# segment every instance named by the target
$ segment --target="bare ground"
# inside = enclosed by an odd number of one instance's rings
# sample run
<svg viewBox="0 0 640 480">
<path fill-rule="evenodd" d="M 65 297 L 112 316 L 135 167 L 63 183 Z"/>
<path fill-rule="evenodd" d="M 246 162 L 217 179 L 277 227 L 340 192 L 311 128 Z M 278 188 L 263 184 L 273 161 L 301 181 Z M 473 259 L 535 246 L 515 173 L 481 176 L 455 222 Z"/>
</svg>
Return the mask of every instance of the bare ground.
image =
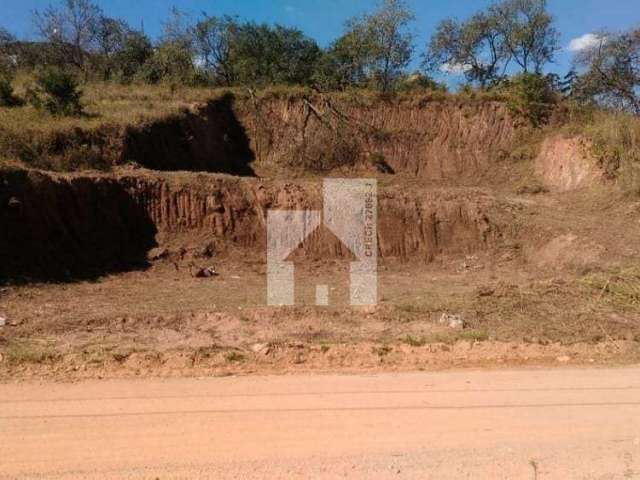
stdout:
<svg viewBox="0 0 640 480">
<path fill-rule="evenodd" d="M 440 118 L 441 131 L 435 140 L 420 136 L 429 146 L 418 159 L 412 157 L 417 147 L 401 137 L 390 143 L 380 136 L 397 175 L 364 172 L 380 180 L 380 243 L 379 302 L 375 308 L 359 309 L 347 306 L 347 262 L 338 255 L 329 262 L 325 254 L 337 249 L 320 238 L 311 249 L 321 261 L 307 259 L 297 264 L 298 303 L 312 303 L 315 285 L 329 284 L 332 307 L 265 308 L 266 295 L 264 214 L 270 208 L 317 208 L 320 201 L 320 174 L 295 179 L 242 178 L 223 175 L 122 168 L 109 174 L 44 175 L 12 174 L 5 178 L 7 205 L 21 206 L 1 212 L 16 236 L 0 237 L 2 253 L 11 273 L 47 274 L 53 268 L 64 277 L 66 267 L 95 268 L 100 274 L 55 283 L 10 282 L 0 287 L 0 315 L 8 319 L 0 329 L 0 378 L 7 380 L 47 376 L 62 380 L 92 377 L 214 375 L 242 373 L 405 370 L 502 365 L 636 363 L 640 356 L 640 210 L 638 198 L 592 175 L 581 175 L 582 163 L 596 160 L 580 157 L 580 165 L 571 165 L 575 155 L 550 158 L 572 141 L 547 150 L 546 175 L 536 175 L 532 155 L 510 152 L 516 135 L 496 105 L 479 109 L 491 117 L 481 125 L 449 105 L 443 117 L 428 106 L 418 130 Z M 128 247 L 139 261 L 157 241 L 163 253 L 147 269 L 118 261 Z M 443 313 L 462 315 L 466 328 L 454 330 L 438 322 Z M 214 265 L 220 276 L 195 279 L 191 269 Z M 406 119 L 400 106 L 388 114 L 401 134 Z M 562 177 L 567 168 L 582 181 L 553 183 L 545 176 Z M 284 138 L 275 127 L 276 142 L 284 151 L 295 134 Z M 213 254 L 191 256 L 213 245 Z M 460 138 L 465 138 L 467 153 L 458 150 Z M 154 138 L 140 141 L 141 146 L 156 145 Z M 476 152 L 480 140 L 488 144 Z"/>
<path fill-rule="evenodd" d="M 0 461 L 0 478 L 100 479 L 277 478 L 457 479 L 461 478 L 524 479 L 564 478 L 581 479 L 635 479 L 640 471 L 640 388 L 637 368 L 581 369 L 574 368 L 361 375 L 313 375 L 85 381 L 70 385 L 34 382 L 3 386 L 0 392 L 0 442 L 4 449 Z"/>
<path fill-rule="evenodd" d="M 6 379 L 48 376 L 63 380 L 88 377 L 224 375 L 242 373 L 264 373 L 441 369 L 456 367 L 555 364 L 595 364 L 632 363 L 640 360 L 640 325 L 638 307 L 632 302 L 640 281 L 628 272 L 592 271 L 578 273 L 513 270 L 513 261 L 496 262 L 490 254 L 448 258 L 431 264 L 385 263 L 380 268 L 380 303 L 375 307 L 350 307 L 346 305 L 346 265 L 321 263 L 301 265 L 297 278 L 299 300 L 310 300 L 316 283 L 334 285 L 329 295 L 338 302 L 331 307 L 265 307 L 266 280 L 264 263 L 226 259 L 214 261 L 220 276 L 207 279 L 193 278 L 186 267 L 177 270 L 172 263 L 158 262 L 148 270 L 108 276 L 95 281 L 3 287 L 2 304 L 10 323 L 0 329 L 0 374 Z M 438 322 L 442 313 L 458 313 L 465 319 L 465 329 L 452 329 Z"/>
</svg>

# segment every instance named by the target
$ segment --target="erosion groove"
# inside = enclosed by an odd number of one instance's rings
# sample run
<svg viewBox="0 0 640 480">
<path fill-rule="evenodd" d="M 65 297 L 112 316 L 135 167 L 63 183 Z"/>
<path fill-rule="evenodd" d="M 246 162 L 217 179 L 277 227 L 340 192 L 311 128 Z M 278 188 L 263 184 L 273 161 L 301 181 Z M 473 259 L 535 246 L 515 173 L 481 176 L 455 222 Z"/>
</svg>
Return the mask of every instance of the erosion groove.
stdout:
<svg viewBox="0 0 640 480">
<path fill-rule="evenodd" d="M 303 169 L 330 170 L 339 167 L 379 168 L 381 162 L 389 166 L 391 171 L 413 175 L 435 181 L 445 181 L 449 184 L 469 184 L 477 181 L 478 175 L 487 171 L 500 154 L 511 147 L 515 137 L 514 123 L 503 104 L 491 102 L 446 102 L 415 99 L 411 101 L 382 101 L 365 104 L 325 97 L 299 101 L 264 100 L 253 109 L 245 107 L 240 114 L 261 163 L 278 166 L 283 170 L 294 168 Z"/>
<path fill-rule="evenodd" d="M 165 171 L 203 171 L 245 176 L 264 176 L 286 178 L 313 173 L 339 172 L 348 175 L 377 172 L 402 174 L 440 185 L 472 185 L 496 181 L 495 166 L 515 144 L 516 127 L 504 103 L 472 100 L 436 100 L 420 96 L 391 99 L 350 98 L 344 95 L 298 95 L 290 96 L 264 95 L 258 99 L 242 92 L 220 94 L 208 103 L 187 105 L 180 113 L 127 126 L 104 125 L 92 130 L 76 128 L 34 137 L 33 145 L 5 142 L 11 146 L 9 153 L 36 167 L 64 171 L 92 168 L 107 169 L 127 164 L 135 164 L 149 169 Z"/>
<path fill-rule="evenodd" d="M 8 226 L 0 235 L 0 254 L 11 261 L 3 263 L 1 272 L 4 279 L 19 277 L 58 278 L 95 275 L 143 265 L 148 250 L 154 246 L 195 247 L 213 243 L 218 252 L 241 249 L 263 256 L 266 245 L 266 217 L 268 209 L 317 209 L 321 207 L 321 183 L 308 181 L 295 183 L 275 180 L 244 179 L 214 174 L 203 174 L 187 177 L 183 174 L 128 174 L 116 176 L 94 175 L 53 176 L 42 174 L 9 171 L 1 174 L 1 222 Z M 419 258 L 429 262 L 441 254 L 475 252 L 495 247 L 501 239 L 501 225 L 497 218 L 504 213 L 491 197 L 478 191 L 435 191 L 413 194 L 390 188 L 382 190 L 379 196 L 378 240 L 380 257 Z M 330 251 L 340 257 L 348 254 L 333 237 L 318 236 L 303 245 L 309 258 L 321 258 Z"/>
</svg>

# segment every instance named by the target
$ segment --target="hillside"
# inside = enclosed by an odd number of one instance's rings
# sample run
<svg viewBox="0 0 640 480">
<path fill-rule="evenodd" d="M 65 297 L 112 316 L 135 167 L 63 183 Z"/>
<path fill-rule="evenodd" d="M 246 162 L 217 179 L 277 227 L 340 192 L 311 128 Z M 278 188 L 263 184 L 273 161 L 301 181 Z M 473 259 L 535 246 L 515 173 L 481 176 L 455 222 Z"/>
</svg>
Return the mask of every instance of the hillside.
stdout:
<svg viewBox="0 0 640 480">
<path fill-rule="evenodd" d="M 531 128 L 502 98 L 483 95 L 408 94 L 386 97 L 363 93 L 323 95 L 306 90 L 224 91 L 186 90 L 182 92 L 119 90 L 113 85 L 106 89 L 92 87 L 86 117 L 63 119 L 31 115 L 30 107 L 0 110 L 0 139 L 5 156 L 0 174 L 0 279 L 0 311 L 9 321 L 0 331 L 0 372 L 5 375 L 47 374 L 66 377 L 144 373 L 166 375 L 252 371 L 399 369 L 501 363 L 590 362 L 633 361 L 640 351 L 639 265 L 640 202 L 636 192 L 634 147 L 639 137 L 636 119 L 595 111 L 578 112 L 562 105 L 544 128 Z M 266 307 L 266 216 L 270 209 L 319 209 L 323 177 L 365 177 L 378 179 L 379 304 L 367 309 L 345 306 L 348 298 L 340 282 L 347 278 L 349 252 L 332 237 L 312 236 L 296 262 L 298 285 L 296 307 Z M 313 287 L 319 282 L 336 286 L 328 308 L 313 307 Z M 463 316 L 466 328 L 457 330 L 438 323 L 443 313 Z M 220 276 L 200 279 L 194 272 L 213 265 Z"/>
</svg>

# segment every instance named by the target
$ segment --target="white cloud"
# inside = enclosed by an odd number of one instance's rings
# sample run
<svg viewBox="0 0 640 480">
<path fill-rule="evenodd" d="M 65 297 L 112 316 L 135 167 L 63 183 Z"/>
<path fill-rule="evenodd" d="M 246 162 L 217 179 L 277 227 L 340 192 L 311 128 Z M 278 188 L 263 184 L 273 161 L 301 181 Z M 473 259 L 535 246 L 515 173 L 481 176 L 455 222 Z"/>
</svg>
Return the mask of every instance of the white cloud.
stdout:
<svg viewBox="0 0 640 480">
<path fill-rule="evenodd" d="M 288 4 L 284 6 L 284 10 L 288 13 L 295 13 L 297 12 L 297 8 L 295 6 Z"/>
<path fill-rule="evenodd" d="M 592 33 L 588 33 L 576 38 L 571 40 L 568 46 L 568 50 L 575 52 L 581 51 L 598 45 L 602 41 L 604 40 L 604 37 Z"/>
<path fill-rule="evenodd" d="M 445 63 L 440 66 L 439 70 L 444 73 L 457 75 L 461 75 L 471 69 L 471 66 L 466 64 L 454 63 L 453 64 L 449 63 Z"/>
</svg>

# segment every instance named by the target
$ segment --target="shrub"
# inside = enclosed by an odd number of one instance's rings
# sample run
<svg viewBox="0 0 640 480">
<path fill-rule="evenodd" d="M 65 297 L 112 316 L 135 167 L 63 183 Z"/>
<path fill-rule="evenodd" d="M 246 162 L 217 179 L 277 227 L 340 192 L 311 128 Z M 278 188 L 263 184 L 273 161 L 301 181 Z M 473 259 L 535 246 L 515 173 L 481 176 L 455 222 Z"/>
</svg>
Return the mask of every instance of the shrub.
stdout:
<svg viewBox="0 0 640 480">
<path fill-rule="evenodd" d="M 57 68 L 49 68 L 36 75 L 36 88 L 30 88 L 27 95 L 30 102 L 37 108 L 44 108 L 53 115 L 76 116 L 82 114 L 82 107 L 80 101 L 82 94 L 78 87 L 78 83 L 73 76 Z"/>
<path fill-rule="evenodd" d="M 624 190 L 640 193 L 640 119 L 630 114 L 600 111 L 596 111 L 588 121 L 580 129 L 592 142 L 592 152 L 596 157 L 606 177 L 618 179 L 620 185 Z"/>
<path fill-rule="evenodd" d="M 417 72 L 412 74 L 403 76 L 398 79 L 397 86 L 397 90 L 400 92 L 424 92 L 422 91 L 440 92 L 447 93 L 447 86 L 444 84 L 438 83 L 428 76 Z"/>
<path fill-rule="evenodd" d="M 7 78 L 0 77 L 0 107 L 9 107 L 16 106 L 20 104 L 20 100 L 14 95 L 14 91 L 10 80 Z"/>
<path fill-rule="evenodd" d="M 557 103 L 557 99 L 552 87 L 548 78 L 540 74 L 526 73 L 521 73 L 504 82 L 499 88 L 505 90 L 508 99 L 507 103 L 508 107 L 513 113 L 526 119 L 529 123 L 535 127 L 539 127 L 547 122 L 553 110 Z"/>
</svg>

